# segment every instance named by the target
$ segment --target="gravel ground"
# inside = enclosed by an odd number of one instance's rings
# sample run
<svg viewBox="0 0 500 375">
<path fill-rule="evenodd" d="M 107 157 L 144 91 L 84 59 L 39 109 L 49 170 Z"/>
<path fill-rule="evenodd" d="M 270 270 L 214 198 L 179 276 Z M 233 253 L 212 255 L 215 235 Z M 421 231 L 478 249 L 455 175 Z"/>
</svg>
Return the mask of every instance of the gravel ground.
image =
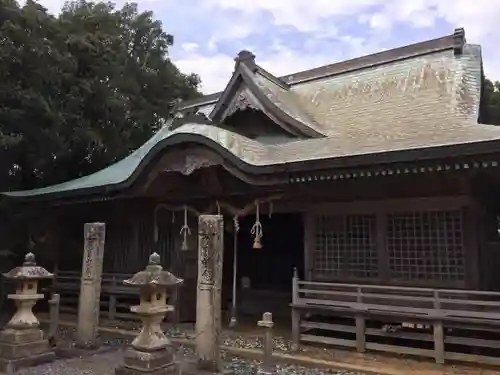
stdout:
<svg viewBox="0 0 500 375">
<path fill-rule="evenodd" d="M 129 339 L 117 338 L 110 335 L 102 335 L 101 339 L 104 345 L 111 347 L 113 351 L 82 358 L 60 359 L 55 362 L 25 369 L 18 371 L 17 375 L 113 375 L 115 367 L 122 363 L 122 348 L 129 343 Z M 235 375 L 251 375 L 256 374 L 261 362 L 232 356 L 222 350 L 222 357 L 225 367 L 232 370 Z M 328 370 L 303 367 L 299 366 L 278 364 L 276 368 L 276 375 L 319 375 L 323 374 L 334 375 L 364 375 L 364 374 L 345 371 Z M 240 337 L 234 338 L 224 337 L 225 345 L 249 348 L 262 348 L 262 340 L 256 337 L 248 339 Z M 167 334 L 173 337 L 190 337 L 191 333 L 175 328 L 166 328 Z M 69 342 L 73 336 L 75 329 L 60 328 L 60 341 Z M 290 350 L 287 341 L 282 338 L 277 338 L 276 343 L 280 350 Z M 195 354 L 192 348 L 179 348 L 178 354 L 190 357 Z"/>
<path fill-rule="evenodd" d="M 78 358 L 59 360 L 52 363 L 24 369 L 17 372 L 18 375 L 103 375 L 112 375 L 116 366 L 122 362 L 122 354 L 121 349 L 104 354 L 99 354 L 84 358 Z M 222 357 L 226 368 L 232 370 L 235 375 L 251 375 L 256 374 L 260 363 L 257 361 L 249 361 L 245 359 L 237 357 L 229 357 L 226 353 L 222 353 Z M 350 372 L 328 371 L 318 369 L 314 369 L 290 365 L 278 365 L 276 368 L 276 375 L 320 375 L 324 374 L 339 375 L 364 375 L 357 373 Z M 192 350 L 184 350 L 188 356 L 193 355 Z"/>
</svg>

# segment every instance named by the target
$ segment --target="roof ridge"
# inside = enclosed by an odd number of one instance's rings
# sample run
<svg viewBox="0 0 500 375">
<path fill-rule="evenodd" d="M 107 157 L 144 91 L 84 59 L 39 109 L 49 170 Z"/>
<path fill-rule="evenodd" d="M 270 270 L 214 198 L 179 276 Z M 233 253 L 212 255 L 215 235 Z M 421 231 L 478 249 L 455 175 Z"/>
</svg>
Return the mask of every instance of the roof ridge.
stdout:
<svg viewBox="0 0 500 375">
<path fill-rule="evenodd" d="M 289 86 L 338 74 L 384 64 L 449 49 L 453 49 L 456 54 L 461 54 L 464 46 L 466 42 L 465 37 L 465 32 L 463 28 L 456 28 L 453 33 L 442 37 L 395 48 L 380 52 L 338 62 L 278 77 L 271 75 Z M 184 102 L 184 105 L 181 104 L 180 109 L 190 108 L 196 106 L 212 104 L 218 100 L 224 91 L 210 94 L 193 100 Z M 238 56 L 243 52 L 251 54 L 247 51 L 242 51 Z"/>
<path fill-rule="evenodd" d="M 463 28 L 455 29 L 454 33 L 446 36 L 391 49 L 359 57 L 342 61 L 327 65 L 279 77 L 292 85 L 304 82 L 343 73 L 398 61 L 418 56 L 424 55 L 449 49 L 454 49 L 455 54 L 461 54 L 465 43 L 465 34 Z"/>
</svg>

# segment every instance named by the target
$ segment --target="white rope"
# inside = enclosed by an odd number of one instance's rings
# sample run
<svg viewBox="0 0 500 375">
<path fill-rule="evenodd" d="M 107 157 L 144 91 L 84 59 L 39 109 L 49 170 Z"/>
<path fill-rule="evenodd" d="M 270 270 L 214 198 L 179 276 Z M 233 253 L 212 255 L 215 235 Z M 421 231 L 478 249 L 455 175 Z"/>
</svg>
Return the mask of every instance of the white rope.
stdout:
<svg viewBox="0 0 500 375">
<path fill-rule="evenodd" d="M 259 205 L 258 201 L 255 202 L 256 206 L 256 220 L 254 224 L 251 229 L 251 234 L 255 236 L 255 238 L 259 240 L 262 238 L 263 234 L 263 230 L 262 225 L 260 221 L 260 214 Z"/>
<path fill-rule="evenodd" d="M 180 233 L 183 237 L 183 246 L 187 246 L 187 236 L 190 235 L 191 235 L 191 231 L 188 225 L 187 206 L 184 206 L 184 223 L 182 227 L 181 228 Z"/>
</svg>

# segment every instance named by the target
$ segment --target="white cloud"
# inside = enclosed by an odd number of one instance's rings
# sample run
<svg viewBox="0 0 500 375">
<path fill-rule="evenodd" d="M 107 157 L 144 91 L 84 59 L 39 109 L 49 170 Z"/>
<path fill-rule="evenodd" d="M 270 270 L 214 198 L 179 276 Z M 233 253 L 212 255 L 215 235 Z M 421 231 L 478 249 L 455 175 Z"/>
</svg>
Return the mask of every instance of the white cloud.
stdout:
<svg viewBox="0 0 500 375">
<path fill-rule="evenodd" d="M 302 31 L 314 31 L 319 30 L 319 21 L 323 20 L 331 16 L 354 14 L 364 8 L 379 4 L 383 0 L 352 0 L 348 1 L 340 0 L 311 0 L 307 1 L 299 0 L 254 0 L 250 5 L 246 2 L 238 0 L 201 0 L 205 7 L 210 8 L 233 10 L 239 10 L 245 14 L 254 15 L 257 19 L 262 11 L 269 12 L 272 16 L 276 25 L 291 25 Z"/>
<path fill-rule="evenodd" d="M 177 66 L 184 72 L 194 72 L 198 74 L 202 77 L 202 86 L 201 88 L 204 93 L 210 93 L 222 90 L 231 77 L 234 64 L 234 57 L 221 54 L 212 55 L 208 57 L 196 53 L 186 54 L 184 58 L 175 60 Z"/>
<path fill-rule="evenodd" d="M 233 58 L 242 47 L 251 44 L 259 63 L 276 75 L 286 74 L 353 57 L 426 39 L 419 35 L 423 32 L 437 36 L 449 33 L 456 27 L 465 27 L 468 42 L 482 45 L 486 73 L 488 77 L 500 80 L 500 52 L 497 47 L 500 36 L 500 29 L 497 25 L 497 20 L 500 16 L 500 2 L 485 0 L 360 0 L 254 0 L 251 4 L 240 0 L 191 0 L 190 11 L 182 13 L 182 17 L 177 17 L 176 12 L 183 6 L 183 2 L 151 0 L 137 0 L 141 9 L 151 9 L 159 19 L 167 19 L 166 26 L 177 38 L 183 38 L 183 42 L 172 50 L 172 57 L 183 71 L 198 73 L 202 78 L 205 93 L 222 90 L 233 70 L 234 63 Z M 65 0 L 40 0 L 51 12 L 57 12 Z M 308 37 L 300 46 L 294 38 L 297 33 Z M 190 25 L 177 32 L 175 22 Z M 403 36 L 398 32 L 403 24 L 406 30 Z M 189 19 L 194 13 L 197 17 L 191 25 Z M 287 30 L 292 31 L 293 37 L 285 35 Z M 126 0 L 115 0 L 120 6 Z"/>
<path fill-rule="evenodd" d="M 298 31 L 315 33 L 318 37 L 325 34 L 327 27 L 334 31 L 329 35 L 339 34 L 334 24 L 324 23 L 332 17 L 355 17 L 359 23 L 357 27 L 370 26 L 370 43 L 364 43 L 362 38 L 347 35 L 339 36 L 337 42 L 347 51 L 343 54 L 330 53 L 338 46 L 325 46 L 325 50 L 314 53 L 301 53 L 296 49 L 287 49 L 283 43 L 278 51 L 263 53 L 255 51 L 259 63 L 277 75 L 290 73 L 296 70 L 306 69 L 343 59 L 374 52 L 374 47 L 383 37 L 386 45 L 378 47 L 395 47 L 403 44 L 394 29 L 401 24 L 412 26 L 416 32 L 407 43 L 420 41 L 419 29 L 434 27 L 439 22 L 446 22 L 451 28 L 440 34 L 451 33 L 454 27 L 465 27 L 468 42 L 482 44 L 486 75 L 494 79 L 500 79 L 500 55 L 497 51 L 495 40 L 500 40 L 500 29 L 495 22 L 500 16 L 500 2 L 493 2 L 485 0 L 456 0 L 452 3 L 448 1 L 438 0 L 311 0 L 255 0 L 251 6 L 239 0 L 201 0 L 205 11 L 240 11 L 244 27 L 234 34 L 230 31 L 224 34 L 224 38 L 236 40 L 252 33 L 248 23 L 253 19 L 255 31 L 259 29 L 263 12 L 272 15 L 275 26 L 292 26 Z M 181 68 L 187 68 L 199 72 L 204 82 L 204 91 L 208 92 L 221 90 L 226 82 L 223 78 L 232 70 L 232 59 L 218 55 L 213 58 L 218 62 L 210 64 L 208 58 L 201 58 L 197 63 L 198 56 L 186 57 L 178 62 Z M 233 25 L 239 25 L 239 19 L 230 18 Z"/>
<path fill-rule="evenodd" d="M 184 43 L 182 44 L 181 45 L 181 49 L 187 53 L 192 53 L 196 51 L 200 47 L 199 44 L 195 43 Z"/>
</svg>

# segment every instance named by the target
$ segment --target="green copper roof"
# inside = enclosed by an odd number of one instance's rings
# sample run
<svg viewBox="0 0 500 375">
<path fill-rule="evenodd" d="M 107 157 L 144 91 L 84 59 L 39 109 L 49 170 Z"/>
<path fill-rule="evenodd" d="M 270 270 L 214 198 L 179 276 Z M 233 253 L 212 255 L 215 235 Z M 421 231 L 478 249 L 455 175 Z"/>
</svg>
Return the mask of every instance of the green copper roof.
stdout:
<svg viewBox="0 0 500 375">
<path fill-rule="evenodd" d="M 235 133 L 211 125 L 188 123 L 174 130 L 170 130 L 167 126 L 161 129 L 143 145 L 127 157 L 93 174 L 62 183 L 37 189 L 2 193 L 4 195 L 12 197 L 28 197 L 100 187 L 107 187 L 125 182 L 134 174 L 140 165 L 151 152 L 153 148 L 163 141 L 169 138 L 173 138 L 177 135 L 184 135 L 197 136 L 216 144 L 222 147 L 231 153 L 239 159 L 249 164 L 259 165 L 259 163 L 267 163 L 261 158 L 256 156 L 263 153 L 265 146 L 259 142 L 252 140 Z"/>
<path fill-rule="evenodd" d="M 418 129 L 419 124 L 414 121 L 406 124 L 414 130 L 412 136 L 393 134 L 391 139 L 386 135 L 381 137 L 380 133 L 366 133 L 361 137 L 349 139 L 341 134 L 330 137 L 295 141 L 269 145 L 211 125 L 192 123 L 187 123 L 172 131 L 164 127 L 141 147 L 124 159 L 96 173 L 60 184 L 32 190 L 2 193 L 6 196 L 24 198 L 84 190 L 89 193 L 92 188 L 115 189 L 125 183 L 132 182 L 135 177 L 152 158 L 169 147 L 177 144 L 194 143 L 210 148 L 232 162 L 247 170 L 262 170 L 268 167 L 284 170 L 294 164 L 310 161 L 329 160 L 330 166 L 345 167 L 348 158 L 364 157 L 364 163 L 372 164 L 374 155 L 392 154 L 403 151 L 475 144 L 482 144 L 481 148 L 484 152 L 487 142 L 500 141 L 500 128 L 468 122 L 446 124 L 445 122 L 429 122 L 426 129 Z"/>
</svg>

